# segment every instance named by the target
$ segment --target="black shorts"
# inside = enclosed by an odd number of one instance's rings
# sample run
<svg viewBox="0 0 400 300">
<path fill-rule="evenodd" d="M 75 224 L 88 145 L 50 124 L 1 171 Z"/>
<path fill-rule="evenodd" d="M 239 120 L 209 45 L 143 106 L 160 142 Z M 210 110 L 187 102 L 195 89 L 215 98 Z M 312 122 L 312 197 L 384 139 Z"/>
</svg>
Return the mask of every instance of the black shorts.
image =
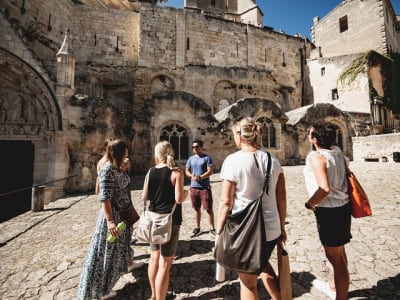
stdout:
<svg viewBox="0 0 400 300">
<path fill-rule="evenodd" d="M 323 246 L 332 247 L 336 247 L 344 245 L 349 242 L 352 237 L 351 234 L 351 206 L 350 202 L 340 207 L 331 208 L 321 207 L 316 207 L 315 215 L 320 239 Z"/>
</svg>

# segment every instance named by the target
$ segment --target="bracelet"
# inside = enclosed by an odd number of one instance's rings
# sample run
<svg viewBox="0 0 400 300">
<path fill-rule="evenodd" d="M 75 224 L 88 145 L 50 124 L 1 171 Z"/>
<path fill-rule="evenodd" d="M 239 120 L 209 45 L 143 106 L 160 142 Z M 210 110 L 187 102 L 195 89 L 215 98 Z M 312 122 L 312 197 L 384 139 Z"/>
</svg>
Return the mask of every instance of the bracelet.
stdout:
<svg viewBox="0 0 400 300">
<path fill-rule="evenodd" d="M 107 220 L 108 223 L 114 223 L 114 222 L 113 218 L 112 220 Z"/>
</svg>

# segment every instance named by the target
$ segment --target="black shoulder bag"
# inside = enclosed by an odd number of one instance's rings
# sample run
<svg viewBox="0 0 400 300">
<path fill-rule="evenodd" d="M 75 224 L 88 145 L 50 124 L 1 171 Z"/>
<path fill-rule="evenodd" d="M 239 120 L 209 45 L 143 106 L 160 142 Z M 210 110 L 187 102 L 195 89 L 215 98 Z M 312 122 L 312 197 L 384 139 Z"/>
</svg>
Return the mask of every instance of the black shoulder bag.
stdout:
<svg viewBox="0 0 400 300">
<path fill-rule="evenodd" d="M 264 192 L 268 195 L 269 185 L 269 181 L 271 165 L 271 156 L 268 151 L 268 161 L 267 170 L 264 177 L 264 186 L 259 198 L 251 202 L 244 210 L 234 214 L 229 215 L 215 247 L 214 256 L 217 262 L 224 267 L 231 270 L 242 273 L 255 274 L 261 274 L 267 263 L 267 245 L 264 221 L 262 210 L 262 199 Z M 254 157 L 258 170 L 260 168 L 254 153 Z"/>
</svg>

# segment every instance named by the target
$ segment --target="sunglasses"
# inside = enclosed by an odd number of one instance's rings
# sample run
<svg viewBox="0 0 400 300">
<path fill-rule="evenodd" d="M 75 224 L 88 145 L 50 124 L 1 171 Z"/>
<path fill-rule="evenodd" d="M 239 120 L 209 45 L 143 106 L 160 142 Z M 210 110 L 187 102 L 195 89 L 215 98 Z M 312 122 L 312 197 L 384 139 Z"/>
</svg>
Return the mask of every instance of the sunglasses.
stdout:
<svg viewBox="0 0 400 300">
<path fill-rule="evenodd" d="M 192 149 L 196 149 L 201 147 L 197 145 L 198 146 L 192 146 Z"/>
</svg>

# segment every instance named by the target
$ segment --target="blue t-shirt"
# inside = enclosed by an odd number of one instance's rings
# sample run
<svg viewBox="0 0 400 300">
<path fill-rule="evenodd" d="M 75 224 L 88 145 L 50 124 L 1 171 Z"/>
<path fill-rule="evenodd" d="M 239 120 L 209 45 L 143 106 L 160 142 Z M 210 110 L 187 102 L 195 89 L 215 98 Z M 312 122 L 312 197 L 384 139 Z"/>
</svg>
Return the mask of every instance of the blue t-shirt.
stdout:
<svg viewBox="0 0 400 300">
<path fill-rule="evenodd" d="M 190 156 L 186 164 L 186 166 L 194 176 L 199 176 L 206 172 L 208 167 L 214 166 L 213 165 L 212 160 L 210 156 L 206 154 L 201 154 L 200 156 L 196 155 Z M 206 178 L 199 181 L 191 180 L 191 187 L 200 188 L 208 188 L 210 185 L 210 181 L 209 177 Z"/>
</svg>

